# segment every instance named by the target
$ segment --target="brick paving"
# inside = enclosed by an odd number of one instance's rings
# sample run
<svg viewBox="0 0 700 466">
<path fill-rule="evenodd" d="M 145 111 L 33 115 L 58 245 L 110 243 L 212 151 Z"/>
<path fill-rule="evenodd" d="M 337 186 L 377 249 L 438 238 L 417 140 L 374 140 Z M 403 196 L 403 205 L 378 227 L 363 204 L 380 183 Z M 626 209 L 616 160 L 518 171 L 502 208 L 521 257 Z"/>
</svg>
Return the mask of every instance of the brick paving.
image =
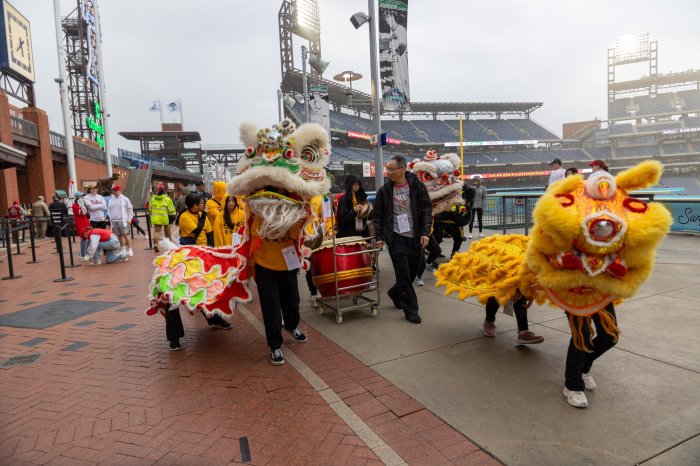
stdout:
<svg viewBox="0 0 700 466">
<path fill-rule="evenodd" d="M 63 299 L 119 303 L 111 307 L 46 329 L 0 327 L 0 359 L 37 352 L 46 353 L 38 362 L 25 366 L 0 369 L 0 464 L 119 464 L 195 465 L 200 464 L 316 464 L 379 465 L 381 459 L 292 364 L 272 367 L 264 338 L 240 313 L 234 316 L 232 331 L 209 328 L 201 316 L 183 316 L 186 334 L 183 351 L 169 352 L 164 335 L 163 318 L 144 316 L 146 288 L 152 272 L 153 251 L 144 250 L 147 242 L 140 236 L 135 243 L 135 256 L 129 263 L 67 269 L 67 274 L 75 278 L 73 282 L 53 283 L 61 274 L 50 242 L 40 243 L 38 264 L 26 264 L 31 255 L 16 257 L 14 273 L 24 275 L 22 279 L 0 281 L 0 315 Z M 287 337 L 285 354 L 294 353 L 371 429 L 408 464 L 501 464 L 384 378 L 307 325 L 309 343 L 297 344 Z M 261 321 L 256 302 L 245 307 Z M 242 453 L 242 439 L 248 440 L 250 459 Z M 2 259 L 0 276 L 7 275 L 6 259 Z"/>
</svg>

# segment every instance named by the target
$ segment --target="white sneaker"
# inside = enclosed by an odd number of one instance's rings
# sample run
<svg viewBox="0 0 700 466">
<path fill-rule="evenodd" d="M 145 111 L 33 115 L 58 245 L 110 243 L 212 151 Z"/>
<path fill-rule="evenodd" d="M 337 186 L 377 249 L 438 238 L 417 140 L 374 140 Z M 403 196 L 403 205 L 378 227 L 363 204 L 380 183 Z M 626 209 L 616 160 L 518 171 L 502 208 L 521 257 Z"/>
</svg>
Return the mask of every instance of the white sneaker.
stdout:
<svg viewBox="0 0 700 466">
<path fill-rule="evenodd" d="M 467 238 L 470 239 L 472 239 L 472 234 L 469 234 Z"/>
<path fill-rule="evenodd" d="M 588 404 L 586 396 L 583 391 L 572 391 L 565 387 L 563 389 L 563 395 L 571 406 L 579 408 L 587 408 Z"/>
<path fill-rule="evenodd" d="M 134 253 L 133 252 L 133 248 L 128 248 L 128 255 L 129 257 L 133 257 Z"/>
<path fill-rule="evenodd" d="M 482 238 L 486 237 L 486 235 L 482 233 L 480 233 L 480 237 Z"/>
<path fill-rule="evenodd" d="M 122 251 L 121 256 L 124 262 L 128 262 L 129 258 L 129 257 L 128 253 Z"/>
<path fill-rule="evenodd" d="M 87 255 L 83 256 L 81 256 L 80 259 L 81 261 L 86 262 L 90 260 L 90 257 Z"/>
<path fill-rule="evenodd" d="M 89 262 L 88 261 L 88 265 L 92 265 L 97 266 L 101 265 L 101 261 L 98 259 L 97 261 Z"/>
<path fill-rule="evenodd" d="M 414 283 L 418 286 L 424 286 L 424 281 L 422 277 L 421 276 L 417 276 L 415 279 Z"/>
<path fill-rule="evenodd" d="M 583 373 L 582 376 L 583 382 L 584 380 L 585 388 L 588 390 L 594 390 L 598 387 L 594 379 L 590 373 Z"/>
<path fill-rule="evenodd" d="M 318 308 L 319 306 L 319 302 L 318 304 L 317 298 L 321 296 L 317 295 L 311 295 L 310 297 L 310 301 L 311 305 L 313 308 Z"/>
</svg>

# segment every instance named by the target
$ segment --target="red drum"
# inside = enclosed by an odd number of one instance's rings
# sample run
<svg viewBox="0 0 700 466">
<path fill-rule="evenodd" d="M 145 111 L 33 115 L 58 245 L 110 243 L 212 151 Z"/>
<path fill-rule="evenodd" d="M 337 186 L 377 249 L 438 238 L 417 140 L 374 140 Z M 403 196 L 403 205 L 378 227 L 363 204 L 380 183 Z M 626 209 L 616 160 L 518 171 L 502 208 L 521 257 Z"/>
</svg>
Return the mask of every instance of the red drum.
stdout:
<svg viewBox="0 0 700 466">
<path fill-rule="evenodd" d="M 332 240 L 325 240 L 319 248 L 314 251 L 311 257 L 311 267 L 313 283 L 319 290 L 321 296 L 326 297 L 336 295 L 336 276 L 334 272 L 334 266 L 333 245 Z M 365 252 L 348 256 L 335 256 L 336 261 L 338 288 L 368 283 L 372 281 L 371 256 Z M 344 254 L 367 250 L 367 244 L 362 237 L 353 236 L 336 239 L 336 254 Z M 361 293 L 369 290 L 369 285 L 339 291 L 340 295 Z"/>
</svg>

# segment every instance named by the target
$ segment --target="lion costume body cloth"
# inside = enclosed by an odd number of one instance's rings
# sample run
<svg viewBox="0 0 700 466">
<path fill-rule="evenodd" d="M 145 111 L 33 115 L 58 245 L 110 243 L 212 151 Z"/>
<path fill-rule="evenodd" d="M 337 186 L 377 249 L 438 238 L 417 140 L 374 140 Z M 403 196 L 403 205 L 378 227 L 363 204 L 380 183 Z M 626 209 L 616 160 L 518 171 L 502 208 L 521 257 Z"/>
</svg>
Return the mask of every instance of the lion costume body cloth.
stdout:
<svg viewBox="0 0 700 466">
<path fill-rule="evenodd" d="M 310 202 L 312 198 L 328 193 L 330 186 L 325 169 L 329 159 L 330 147 L 327 132 L 318 124 L 304 124 L 297 129 L 291 121 L 285 120 L 272 128 L 259 129 L 253 124 L 241 124 L 241 140 L 247 147 L 244 156 L 238 163 L 236 175 L 227 187 L 229 195 L 245 200 L 246 225 L 237 232 L 238 244 L 221 248 L 181 246 L 156 258 L 154 263 L 156 267 L 149 291 L 150 306 L 146 315 L 164 314 L 169 307 L 176 306 L 189 312 L 201 311 L 208 317 L 218 315 L 229 319 L 238 304 L 252 301 L 249 280 L 253 276 L 255 251 L 266 241 L 277 242 L 293 240 L 294 251 L 302 268 L 307 269 L 311 249 L 306 245 L 316 241 L 321 232 L 319 219 Z"/>
<path fill-rule="evenodd" d="M 595 172 L 585 181 L 580 174 L 571 176 L 552 184 L 538 202 L 533 212 L 534 224 L 530 235 L 498 235 L 474 242 L 468 252 L 456 254 L 449 263 L 441 265 L 436 273 L 437 285 L 446 287 L 446 294 L 458 293 L 459 300 L 474 296 L 483 304 L 492 296 L 502 305 L 520 294 L 541 304 L 547 302 L 563 309 L 567 313 L 575 347 L 588 352 L 590 341 L 584 341 L 582 329 L 584 325 L 591 329 L 591 317 L 598 313 L 604 330 L 616 339 L 619 332 L 615 321 L 605 308 L 609 303 L 632 297 L 653 270 L 656 247 L 669 231 L 672 221 L 670 213 L 663 205 L 653 202 L 647 203 L 630 196 L 626 191 L 646 188 L 657 183 L 662 173 L 662 165 L 655 161 L 646 161 L 614 177 L 606 171 Z"/>
</svg>

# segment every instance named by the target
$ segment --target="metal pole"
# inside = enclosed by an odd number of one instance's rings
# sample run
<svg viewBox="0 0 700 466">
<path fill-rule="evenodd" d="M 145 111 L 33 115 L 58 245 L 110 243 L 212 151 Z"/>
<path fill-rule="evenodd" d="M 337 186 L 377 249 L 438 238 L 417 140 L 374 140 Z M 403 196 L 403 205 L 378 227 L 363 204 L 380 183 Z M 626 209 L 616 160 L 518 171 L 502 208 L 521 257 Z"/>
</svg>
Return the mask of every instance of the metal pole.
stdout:
<svg viewBox="0 0 700 466">
<path fill-rule="evenodd" d="M 2 276 L 2 280 L 10 280 L 20 278 L 23 276 L 19 275 L 14 275 L 14 272 L 12 256 L 12 248 L 10 239 L 11 231 L 11 224 L 9 220 L 8 221 L 2 220 L 5 226 L 6 236 L 7 241 L 6 242 L 7 256 L 9 276 L 3 277 Z"/>
<path fill-rule="evenodd" d="M 74 257 L 71 238 L 67 238 L 68 240 L 67 242 L 69 251 L 70 265 L 65 266 L 68 268 L 73 268 L 82 266 L 74 263 Z M 72 216 L 67 218 L 66 229 L 66 233 L 67 237 L 72 235 L 73 242 L 75 237 L 72 233 L 73 229 L 73 220 Z"/>
<path fill-rule="evenodd" d="M 180 99 L 178 100 L 180 117 L 181 121 L 180 122 L 181 126 L 181 130 L 185 131 L 184 130 L 184 121 L 183 117 L 182 104 Z"/>
<path fill-rule="evenodd" d="M 277 91 L 278 109 L 278 121 L 280 121 L 281 122 L 283 118 L 282 115 L 282 95 L 281 90 L 278 89 Z"/>
<path fill-rule="evenodd" d="M 378 190 L 383 184 L 383 165 L 381 140 L 380 99 L 380 87 L 378 61 L 377 42 L 377 33 L 378 23 L 374 0 L 368 0 L 368 14 L 370 18 L 368 26 L 370 30 L 370 48 L 371 70 L 374 131 L 377 138 L 377 144 L 374 149 L 375 161 L 375 190 Z"/>
<path fill-rule="evenodd" d="M 151 224 L 150 211 L 146 209 L 145 214 L 146 222 L 148 237 L 148 247 L 144 250 L 149 250 L 153 249 L 153 244 L 151 232 Z"/>
<path fill-rule="evenodd" d="M 310 123 L 309 106 L 308 81 L 307 82 L 306 64 L 308 55 L 307 54 L 307 48 L 303 44 L 301 48 L 302 58 L 303 89 L 305 107 L 305 119 L 306 123 Z"/>
<path fill-rule="evenodd" d="M 68 192 L 71 197 L 75 191 L 77 178 L 76 170 L 74 146 L 70 124 L 70 113 L 67 98 L 67 82 L 66 61 L 65 52 L 62 45 L 62 31 L 60 13 L 60 0 L 54 0 L 54 15 L 56 39 L 59 76 L 58 81 L 60 92 L 60 97 L 63 119 L 63 124 L 66 146 L 66 155 L 68 170 Z"/>
<path fill-rule="evenodd" d="M 36 249 L 35 240 L 35 220 L 33 216 L 29 221 L 30 223 L 29 227 L 30 237 L 30 241 L 32 257 L 32 261 L 26 263 L 28 264 L 32 264 L 40 262 L 37 261 L 35 247 Z"/>
<path fill-rule="evenodd" d="M 100 84 L 99 88 L 100 100 L 100 104 L 102 111 L 104 134 L 104 150 L 106 155 L 107 175 L 111 177 L 113 173 L 112 166 L 112 158 L 110 149 L 109 118 L 109 109 L 107 101 L 107 96 L 102 57 L 102 49 L 101 44 L 102 40 L 101 29 L 101 21 L 98 3 L 98 0 L 93 0 L 95 12 L 95 25 L 97 37 L 97 56 L 98 76 Z"/>
</svg>

